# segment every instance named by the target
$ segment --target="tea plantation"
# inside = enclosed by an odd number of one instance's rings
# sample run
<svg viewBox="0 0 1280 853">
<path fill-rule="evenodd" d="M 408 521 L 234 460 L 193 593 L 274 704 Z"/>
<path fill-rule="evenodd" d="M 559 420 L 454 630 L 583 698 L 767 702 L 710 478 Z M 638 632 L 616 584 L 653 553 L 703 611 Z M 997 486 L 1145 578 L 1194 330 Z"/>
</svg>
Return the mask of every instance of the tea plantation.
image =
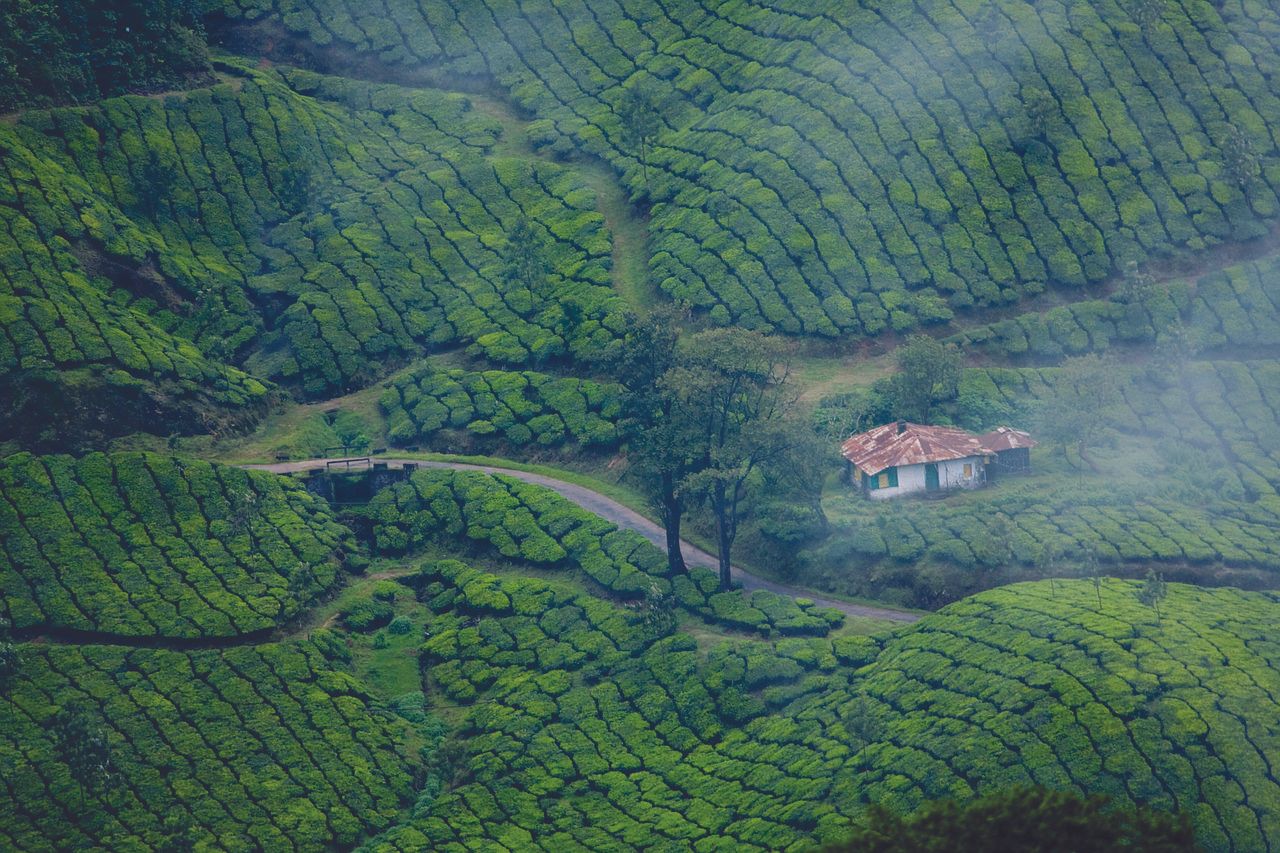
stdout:
<svg viewBox="0 0 1280 853">
<path fill-rule="evenodd" d="M 634 197 L 652 205 L 650 274 L 671 297 L 706 310 L 714 320 L 814 335 L 877 334 L 948 320 L 956 310 L 1004 305 L 1055 287 L 1072 293 L 1136 262 L 1263 235 L 1276 215 L 1280 169 L 1272 128 L 1280 117 L 1280 91 L 1268 64 L 1277 47 L 1277 9 L 1265 3 L 1188 0 L 1154 4 L 1113 2 L 861 4 L 838 2 L 512 2 L 508 0 L 389 2 L 376 14 L 346 0 L 208 0 L 230 30 L 265 21 L 308 41 L 390 68 L 432 66 L 463 75 L 488 75 L 535 117 L 537 139 L 551 151 L 584 150 L 611 161 Z M 647 131 L 631 132 L 624 110 L 637 91 Z M 1255 155 L 1250 168 L 1227 166 L 1242 143 Z"/>
<path fill-rule="evenodd" d="M 389 825 L 411 798 L 417 758 L 408 750 L 408 724 L 379 713 L 366 688 L 328 663 L 316 645 L 300 642 L 212 651 L 182 652 L 109 646 L 21 645 L 22 667 L 7 689 L 0 747 L 6 782 L 0 801 L 0 845 L 12 850 L 220 849 L 224 850 L 289 849 L 316 851 L 352 846 L 363 834 Z M 109 779 L 96 787 L 69 774 L 53 724 L 59 711 L 76 703 L 105 731 L 112 755 Z"/>
<path fill-rule="evenodd" d="M 344 559 L 357 560 L 355 540 L 324 503 L 288 479 L 199 461 L 141 453 L 93 454 L 81 457 L 14 455 L 0 461 L 0 588 L 3 594 L 3 613 L 13 628 L 29 632 L 64 629 L 116 636 L 188 638 L 237 636 L 264 632 L 303 612 L 318 596 L 342 582 Z"/>
<path fill-rule="evenodd" d="M 1275 644 L 1267 637 L 1280 603 L 1272 596 L 1173 585 L 1160 614 L 1138 602 L 1138 585 L 1109 580 L 1097 591 L 1084 581 L 1014 586 L 966 600 L 889 639 L 801 639 L 723 644 L 703 654 L 688 635 L 648 639 L 617 609 L 546 581 L 493 576 L 447 561 L 425 565 L 416 583 L 432 612 L 422 653 L 430 696 L 473 705 L 461 725 L 463 754 L 452 789 L 367 846 L 369 850 L 471 849 L 477 846 L 609 850 L 655 845 L 671 849 L 798 849 L 836 837 L 868 801 L 910 806 L 927 797 L 970 794 L 981 787 L 1019 782 L 1107 791 L 1119 798 L 1187 809 L 1207 849 L 1263 849 L 1280 827 L 1280 791 L 1269 764 L 1277 746 Z"/>
<path fill-rule="evenodd" d="M 313 395 L 361 386 L 426 347 L 469 343 L 477 354 L 506 364 L 600 352 L 619 327 L 621 302 L 609 288 L 609 240 L 591 190 L 571 170 L 540 159 L 493 155 L 502 128 L 459 95 L 350 82 L 292 70 L 274 72 L 224 64 L 224 84 L 163 99 L 121 98 L 87 109 L 24 113 L 15 126 L 0 127 L 0 160 L 8 175 L 0 200 L 7 227 L 3 232 L 4 284 L 0 364 L 10 388 L 33 398 L 6 416 L 13 432 L 47 439 L 66 427 L 35 403 L 71 397 L 96 410 L 123 413 L 150 404 L 122 426 L 146 430 L 157 426 L 149 411 L 185 430 L 209 429 L 220 409 L 243 409 L 260 402 L 268 388 L 239 369 Z M 507 235 L 519 221 L 531 222 L 531 247 L 548 272 L 533 288 L 506 286 Z"/>
</svg>

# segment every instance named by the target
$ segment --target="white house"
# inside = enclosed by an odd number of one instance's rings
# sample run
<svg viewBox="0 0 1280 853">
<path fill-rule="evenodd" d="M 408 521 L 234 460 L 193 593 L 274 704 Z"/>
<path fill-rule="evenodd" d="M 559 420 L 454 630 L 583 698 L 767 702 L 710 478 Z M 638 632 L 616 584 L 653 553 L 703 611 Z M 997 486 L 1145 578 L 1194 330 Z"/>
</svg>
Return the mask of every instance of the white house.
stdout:
<svg viewBox="0 0 1280 853">
<path fill-rule="evenodd" d="M 1017 470 L 1025 470 L 1029 463 L 1028 448 L 1036 444 L 1027 433 L 1003 427 L 984 436 L 977 436 L 957 428 L 921 425 L 897 421 L 851 437 L 842 444 L 842 454 L 849 464 L 851 482 L 873 499 L 881 499 L 917 492 L 928 492 L 980 487 L 986 483 L 989 470 L 1011 470 L 1015 466 L 1004 463 L 1013 450 L 1017 460 Z"/>
</svg>

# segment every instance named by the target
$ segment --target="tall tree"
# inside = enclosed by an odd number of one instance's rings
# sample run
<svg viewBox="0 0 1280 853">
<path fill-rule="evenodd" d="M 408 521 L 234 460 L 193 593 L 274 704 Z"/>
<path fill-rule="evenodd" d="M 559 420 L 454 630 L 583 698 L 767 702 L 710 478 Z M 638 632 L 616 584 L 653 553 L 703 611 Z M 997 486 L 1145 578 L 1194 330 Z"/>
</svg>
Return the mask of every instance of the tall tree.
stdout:
<svg viewBox="0 0 1280 853">
<path fill-rule="evenodd" d="M 1252 142 L 1242 129 L 1233 124 L 1228 126 L 1226 137 L 1222 146 L 1223 163 L 1227 175 L 1247 196 L 1260 173 L 1260 167 Z"/>
<path fill-rule="evenodd" d="M 727 589 L 731 583 L 731 549 L 737 534 L 748 490 L 769 465 L 781 465 L 796 446 L 795 437 L 810 427 L 797 419 L 797 397 L 788 383 L 789 363 L 787 349 L 780 340 L 756 332 L 733 329 L 718 329 L 694 334 L 681 349 L 677 364 L 659 380 L 659 388 L 673 399 L 684 420 L 696 429 L 687 435 L 696 443 L 689 448 L 692 467 L 679 484 L 681 493 L 706 501 L 715 521 L 721 587 Z"/>
<path fill-rule="evenodd" d="M 606 361 L 605 370 L 625 388 L 620 429 L 628 438 L 629 475 L 640 483 L 665 528 L 669 568 L 672 573 L 685 573 L 687 569 L 681 550 L 681 526 L 686 506 L 678 485 L 692 467 L 694 425 L 683 410 L 677 407 L 675 397 L 659 389 L 659 380 L 675 363 L 679 332 L 678 315 L 670 310 L 658 310 L 646 316 L 629 315 L 622 347 Z"/>
<path fill-rule="evenodd" d="M 954 345 L 944 344 L 926 335 L 912 335 L 897 351 L 898 372 L 893 376 L 891 386 L 895 415 L 906 419 L 928 424 L 935 403 L 955 399 L 958 393 L 961 370 L 961 353 Z"/>
<path fill-rule="evenodd" d="M 1059 445 L 1065 453 L 1068 447 L 1074 446 L 1081 460 L 1092 468 L 1097 468 L 1087 454 L 1087 449 L 1094 444 L 1105 427 L 1107 413 L 1119 401 L 1121 394 L 1116 365 L 1094 353 L 1065 360 L 1058 371 L 1052 386 L 1052 394 L 1043 401 L 1040 410 L 1039 431 L 1050 441 Z"/>
</svg>

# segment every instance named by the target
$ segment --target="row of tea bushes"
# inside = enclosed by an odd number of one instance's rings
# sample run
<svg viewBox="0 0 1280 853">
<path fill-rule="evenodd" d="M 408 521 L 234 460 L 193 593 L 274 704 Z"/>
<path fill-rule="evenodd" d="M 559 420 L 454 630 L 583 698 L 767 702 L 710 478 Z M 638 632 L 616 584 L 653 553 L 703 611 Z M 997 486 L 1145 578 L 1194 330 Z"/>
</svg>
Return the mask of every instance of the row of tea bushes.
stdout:
<svg viewBox="0 0 1280 853">
<path fill-rule="evenodd" d="M 430 442 L 442 430 L 464 431 L 473 441 L 500 440 L 514 447 L 559 445 L 572 441 L 582 447 L 609 446 L 620 440 L 616 423 L 621 411 L 622 388 L 615 384 L 533 372 L 444 370 L 426 367 L 396 380 L 380 398 L 380 407 L 387 420 L 387 434 L 391 442 L 402 445 Z"/>
<path fill-rule="evenodd" d="M 17 630 L 70 629 L 119 636 L 170 637 L 226 637 L 266 631 L 303 612 L 320 595 L 341 582 L 342 564 L 357 546 L 350 532 L 336 520 L 328 505 L 288 478 L 204 462 L 144 453 L 35 456 L 23 452 L 0 461 L 0 587 L 4 613 Z"/>
<path fill-rule="evenodd" d="M 1198 279 L 1192 284 L 1177 281 L 1166 288 L 1153 288 L 1130 299 L 1120 295 L 1107 300 L 1082 301 L 965 330 L 950 339 L 967 350 L 1003 359 L 1049 360 L 1091 352 L 1104 352 L 1116 344 L 1153 344 L 1178 321 L 1183 323 L 1197 349 L 1266 347 L 1280 339 L 1280 258 L 1272 257 L 1266 260 L 1233 266 Z"/>
</svg>

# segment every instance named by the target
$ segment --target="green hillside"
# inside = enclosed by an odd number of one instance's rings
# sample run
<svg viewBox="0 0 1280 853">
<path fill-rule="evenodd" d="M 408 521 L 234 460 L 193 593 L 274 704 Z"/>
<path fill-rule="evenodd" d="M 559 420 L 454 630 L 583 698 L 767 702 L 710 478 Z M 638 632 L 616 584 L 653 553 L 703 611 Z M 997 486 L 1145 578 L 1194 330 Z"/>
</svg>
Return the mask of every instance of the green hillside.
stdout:
<svg viewBox="0 0 1280 853">
<path fill-rule="evenodd" d="M 652 205 L 652 276 L 670 296 L 707 310 L 715 320 L 809 334 L 875 334 L 948 319 L 955 310 L 1008 304 L 1050 289 L 1072 293 L 1138 261 L 1263 235 L 1277 212 L 1274 124 L 1280 114 L 1279 91 L 1266 63 L 1276 48 L 1276 10 L 1265 4 L 1192 0 L 1164 3 L 931 3 L 923 4 L 636 2 L 616 3 L 392 2 L 384 15 L 341 0 L 220 0 L 209 5 L 236 23 L 269 21 L 316 45 L 346 49 L 394 68 L 432 66 L 463 75 L 488 75 L 538 119 L 539 139 L 553 150 L 578 146 L 613 162 L 634 196 Z M 626 130 L 619 107 L 630 88 L 657 105 L 639 142 Z M 1241 138 L 1257 156 L 1246 194 L 1228 163 Z"/>
<path fill-rule="evenodd" d="M 506 364 L 594 353 L 612 338 L 622 303 L 609 289 L 609 241 L 592 192 L 573 171 L 536 159 L 492 155 L 502 127 L 455 94 L 347 82 L 294 71 L 278 73 L 224 65 L 224 84 L 164 99 L 125 98 L 86 110 L 25 113 L 13 127 L 0 127 L 9 177 L 0 206 L 8 219 L 3 364 L 6 384 L 28 404 L 5 413 L 11 433 L 47 442 L 66 426 L 41 403 L 127 414 L 134 396 L 150 401 L 154 411 L 98 427 L 109 434 L 154 427 L 157 418 L 187 432 L 209 431 L 219 408 L 242 408 L 262 398 L 265 387 L 230 364 L 312 396 L 359 387 L 426 348 L 470 343 L 476 353 Z M 551 273 L 536 293 L 503 285 L 508 233 L 523 216 L 532 224 L 532 247 Z"/>
<path fill-rule="evenodd" d="M 7 849 L 50 850 L 198 849 L 247 850 L 284 848 L 316 851 L 350 846 L 364 833 L 387 826 L 410 799 L 417 760 L 407 749 L 408 725 L 377 713 L 367 689 L 326 661 L 319 647 L 306 642 L 187 653 L 111 646 L 22 646 L 22 673 L 7 690 L 0 749 L 6 768 L 6 791 L 0 798 L 0 838 Z M 83 792 L 58 754 L 59 742 L 51 723 L 57 712 L 78 702 L 103 730 L 113 753 L 110 781 Z"/>
<path fill-rule="evenodd" d="M 723 643 L 704 656 L 687 635 L 649 641 L 628 627 L 622 612 L 542 581 L 485 576 L 454 561 L 423 566 L 421 595 L 433 612 L 423 653 L 428 683 L 444 702 L 474 703 L 463 720 L 465 758 L 452 791 L 367 847 L 371 850 L 464 849 L 493 844 L 599 850 L 658 845 L 674 849 L 802 849 L 817 839 L 834 839 L 868 801 L 910 807 L 925 798 L 962 795 L 991 786 L 1035 782 L 1058 788 L 1106 791 L 1118 799 L 1186 809 L 1207 849 L 1262 849 L 1277 830 L 1277 787 L 1268 763 L 1276 748 L 1274 651 L 1266 633 L 1278 615 L 1275 597 L 1173 586 L 1160 616 L 1137 601 L 1137 585 L 1110 581 L 1097 592 L 1086 582 L 1020 585 L 966 600 L 877 645 L 866 638 Z"/>
<path fill-rule="evenodd" d="M 81 457 L 13 455 L 0 462 L 0 587 L 3 591 L 3 614 L 13 628 L 31 631 L 69 629 L 119 636 L 183 638 L 236 636 L 267 631 L 304 611 L 319 595 L 342 582 L 342 562 L 357 549 L 350 531 L 337 522 L 327 504 L 285 478 L 154 454 L 96 454 Z"/>
</svg>

